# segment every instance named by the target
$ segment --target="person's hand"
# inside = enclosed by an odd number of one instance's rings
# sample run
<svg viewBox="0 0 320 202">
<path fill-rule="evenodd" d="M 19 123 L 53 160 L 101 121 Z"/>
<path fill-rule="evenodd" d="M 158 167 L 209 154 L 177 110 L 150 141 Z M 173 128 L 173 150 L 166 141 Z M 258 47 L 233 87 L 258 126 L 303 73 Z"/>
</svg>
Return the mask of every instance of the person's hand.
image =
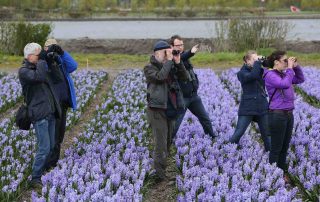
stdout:
<svg viewBox="0 0 320 202">
<path fill-rule="evenodd" d="M 191 53 L 195 54 L 199 49 L 199 44 L 196 44 L 196 45 L 192 47 L 191 52 Z"/>
<path fill-rule="evenodd" d="M 64 52 L 60 46 L 56 44 L 54 44 L 50 46 L 49 47 L 47 52 L 55 52 L 59 55 L 63 55 L 64 53 Z"/>
<path fill-rule="evenodd" d="M 288 60 L 288 68 L 292 69 L 294 67 L 295 59 L 294 57 L 289 57 Z"/>
<path fill-rule="evenodd" d="M 257 61 L 261 58 L 263 57 L 261 56 L 256 54 L 252 54 L 252 56 L 251 56 L 253 61 Z"/>
<path fill-rule="evenodd" d="M 176 54 L 178 55 L 173 55 L 173 61 L 177 64 L 179 64 L 181 62 L 181 58 L 180 54 Z"/>
<path fill-rule="evenodd" d="M 172 49 L 166 49 L 165 51 L 166 59 L 169 60 L 173 60 L 173 58 Z"/>
<path fill-rule="evenodd" d="M 298 66 L 297 58 L 295 57 L 294 57 L 295 61 L 293 65 L 293 69 L 294 68 Z"/>
</svg>

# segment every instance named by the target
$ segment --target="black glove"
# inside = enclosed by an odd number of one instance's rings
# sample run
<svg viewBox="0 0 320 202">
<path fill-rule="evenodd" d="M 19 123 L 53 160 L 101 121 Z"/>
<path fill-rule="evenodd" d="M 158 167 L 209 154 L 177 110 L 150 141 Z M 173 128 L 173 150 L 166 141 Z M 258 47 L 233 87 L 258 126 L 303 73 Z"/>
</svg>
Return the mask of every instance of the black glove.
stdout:
<svg viewBox="0 0 320 202">
<path fill-rule="evenodd" d="M 47 60 L 47 52 L 46 51 L 42 49 L 40 53 L 39 54 L 39 60 Z"/>
<path fill-rule="evenodd" d="M 54 44 L 50 46 L 49 47 L 47 52 L 55 52 L 59 55 L 63 55 L 64 53 L 64 52 L 60 46 L 56 44 Z"/>
</svg>

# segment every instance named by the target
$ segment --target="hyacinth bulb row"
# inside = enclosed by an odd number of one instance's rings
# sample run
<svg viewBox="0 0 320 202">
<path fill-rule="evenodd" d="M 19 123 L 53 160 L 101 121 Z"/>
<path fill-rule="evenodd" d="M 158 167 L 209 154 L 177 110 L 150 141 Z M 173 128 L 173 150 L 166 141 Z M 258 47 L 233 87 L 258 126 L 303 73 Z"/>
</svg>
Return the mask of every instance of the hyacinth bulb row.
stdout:
<svg viewBox="0 0 320 202">
<path fill-rule="evenodd" d="M 19 192 L 19 187 L 23 181 L 27 179 L 31 173 L 31 165 L 35 154 L 36 140 L 34 130 L 26 131 L 18 130 L 14 125 L 14 120 L 12 114 L 11 117 L 0 120 L 0 194 L 0 198 L 7 198 Z M 99 85 L 106 77 L 108 73 L 100 71 L 93 71 L 81 70 L 72 74 L 77 94 L 78 109 L 76 112 L 68 111 L 67 119 L 72 126 L 80 117 L 88 103 L 90 97 L 94 97 L 97 91 Z M 16 76 L 8 74 L 5 78 L 11 78 L 10 83 L 18 83 L 21 89 L 21 86 Z M 0 90 L 4 92 L 4 89 Z"/>
</svg>

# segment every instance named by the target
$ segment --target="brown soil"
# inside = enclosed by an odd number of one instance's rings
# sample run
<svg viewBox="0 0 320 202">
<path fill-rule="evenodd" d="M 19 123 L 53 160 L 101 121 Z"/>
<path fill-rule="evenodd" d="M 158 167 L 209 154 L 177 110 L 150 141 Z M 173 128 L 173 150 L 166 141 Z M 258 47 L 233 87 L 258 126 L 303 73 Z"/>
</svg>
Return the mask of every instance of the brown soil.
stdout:
<svg viewBox="0 0 320 202">
<path fill-rule="evenodd" d="M 73 138 L 79 136 L 80 132 L 84 130 L 86 125 L 93 117 L 93 115 L 96 109 L 96 105 L 99 105 L 102 99 L 102 96 L 106 95 L 113 82 L 119 71 L 117 70 L 109 69 L 107 70 L 108 74 L 108 80 L 103 82 L 98 92 L 96 97 L 85 110 L 77 124 L 67 131 L 66 131 L 63 143 L 61 147 L 61 151 L 62 157 L 61 157 L 62 159 L 64 155 L 64 151 L 71 146 L 72 146 L 73 142 Z"/>
<path fill-rule="evenodd" d="M 86 53 L 121 54 L 148 54 L 152 53 L 152 48 L 154 44 L 158 39 L 91 39 L 87 37 L 83 38 L 64 40 L 58 40 L 64 49 L 71 52 Z M 314 53 L 320 51 L 320 41 L 287 41 L 279 47 L 279 43 L 271 47 L 280 48 L 285 50 L 298 52 L 305 53 Z M 213 44 L 213 39 L 197 38 L 184 38 L 185 44 L 185 48 L 187 49 L 191 48 L 194 44 L 200 44 L 200 51 L 209 52 L 215 52 L 217 51 Z"/>
<path fill-rule="evenodd" d="M 0 114 L 0 121 L 4 120 L 5 118 L 9 118 L 13 117 L 18 109 L 22 103 L 22 101 L 17 102 L 13 107 L 11 107 L 7 110 L 1 113 Z"/>
<path fill-rule="evenodd" d="M 177 176 L 176 169 L 174 155 L 174 154 L 168 157 L 167 163 L 168 163 L 166 171 L 167 179 L 159 183 L 154 183 L 147 187 L 147 191 L 145 194 L 143 201 L 148 202 L 167 202 L 176 201 L 176 194 L 177 196 L 176 187 L 176 174 Z"/>
</svg>

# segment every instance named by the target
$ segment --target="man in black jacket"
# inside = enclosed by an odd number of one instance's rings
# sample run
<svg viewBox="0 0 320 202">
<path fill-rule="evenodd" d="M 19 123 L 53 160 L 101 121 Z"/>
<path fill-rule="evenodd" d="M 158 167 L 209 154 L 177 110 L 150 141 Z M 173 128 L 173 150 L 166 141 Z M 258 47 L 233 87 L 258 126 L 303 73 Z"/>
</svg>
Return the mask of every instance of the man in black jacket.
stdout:
<svg viewBox="0 0 320 202">
<path fill-rule="evenodd" d="M 192 56 L 193 57 L 198 50 L 198 45 L 196 45 L 190 50 L 184 52 L 184 44 L 182 39 L 179 35 L 175 35 L 170 38 L 170 43 L 173 49 L 174 50 L 178 50 L 181 54 L 181 59 L 185 67 L 189 74 L 189 81 L 178 81 L 183 94 L 185 106 L 186 107 L 185 111 L 181 113 L 177 119 L 175 126 L 175 129 L 173 133 L 174 138 L 176 134 L 183 119 L 187 109 L 189 109 L 199 120 L 203 128 L 204 132 L 213 138 L 217 136 L 213 132 L 212 124 L 208 114 L 205 109 L 202 102 L 201 98 L 197 95 L 197 91 L 199 86 L 199 81 L 193 69 L 193 66 L 189 60 Z"/>
<path fill-rule="evenodd" d="M 47 64 L 44 58 L 39 58 L 41 51 L 41 46 L 36 43 L 28 43 L 24 49 L 24 60 L 22 66 L 19 70 L 19 79 L 22 86 L 23 95 L 28 108 L 28 114 L 33 124 L 36 134 L 38 147 L 32 168 L 32 175 L 31 186 L 38 188 L 41 186 L 41 177 L 48 157 L 52 151 L 54 146 L 55 128 L 55 121 L 57 117 L 60 117 L 61 111 L 57 97 L 54 93 L 52 85 L 48 75 L 48 69 Z"/>
<path fill-rule="evenodd" d="M 74 85 L 70 73 L 74 72 L 77 68 L 77 63 L 67 51 L 65 51 L 58 45 L 56 39 L 50 38 L 45 42 L 44 49 L 47 53 L 47 60 L 48 66 L 51 72 L 50 74 L 52 83 L 56 94 L 59 100 L 61 111 L 61 119 L 56 119 L 55 136 L 55 145 L 54 150 L 48 159 L 48 161 L 45 169 L 49 170 L 54 167 L 56 167 L 58 161 L 60 157 L 61 145 L 63 141 L 65 133 L 66 128 L 67 114 L 68 108 L 72 108 L 76 111 L 76 97 Z"/>
<path fill-rule="evenodd" d="M 270 150 L 270 138 L 267 133 L 267 118 L 268 106 L 267 95 L 265 89 L 265 83 L 263 77 L 264 70 L 261 66 L 261 62 L 259 59 L 259 57 L 255 51 L 248 51 L 243 59 L 245 63 L 237 74 L 238 80 L 240 81 L 242 89 L 241 101 L 239 106 L 237 126 L 233 135 L 229 141 L 232 143 L 238 144 L 241 138 L 245 132 L 250 123 L 253 121 L 257 122 L 259 127 L 262 138 L 264 142 L 265 150 L 268 151 Z"/>
</svg>

